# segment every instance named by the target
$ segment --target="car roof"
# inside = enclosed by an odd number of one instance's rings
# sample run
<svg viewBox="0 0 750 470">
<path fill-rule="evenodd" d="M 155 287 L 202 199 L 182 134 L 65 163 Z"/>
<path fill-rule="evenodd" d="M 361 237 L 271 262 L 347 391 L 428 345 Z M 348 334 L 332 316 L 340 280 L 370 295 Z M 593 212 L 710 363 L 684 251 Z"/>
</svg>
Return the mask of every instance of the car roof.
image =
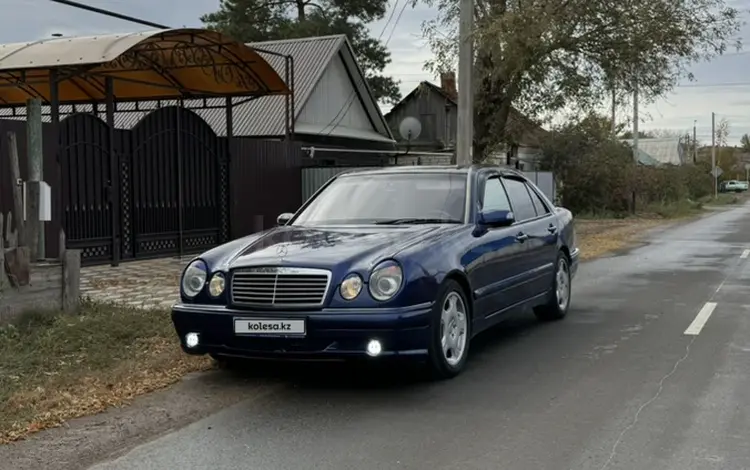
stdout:
<svg viewBox="0 0 750 470">
<path fill-rule="evenodd" d="M 346 171 L 337 176 L 368 175 L 379 175 L 383 174 L 387 175 L 400 174 L 431 173 L 442 173 L 465 174 L 474 173 L 485 169 L 498 171 L 503 174 L 523 176 L 521 172 L 511 168 L 493 165 L 479 164 L 474 164 L 470 165 L 408 165 L 358 169 Z"/>
</svg>

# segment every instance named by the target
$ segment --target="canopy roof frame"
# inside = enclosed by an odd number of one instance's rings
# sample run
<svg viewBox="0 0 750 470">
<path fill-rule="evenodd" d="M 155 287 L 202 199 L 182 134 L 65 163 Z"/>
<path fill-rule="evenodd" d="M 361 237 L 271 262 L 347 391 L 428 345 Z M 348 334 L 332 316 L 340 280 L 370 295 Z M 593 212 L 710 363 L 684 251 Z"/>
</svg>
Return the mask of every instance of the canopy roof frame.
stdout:
<svg viewBox="0 0 750 470">
<path fill-rule="evenodd" d="M 231 96 L 253 96 L 288 95 L 292 91 L 265 59 L 253 49 L 214 31 L 195 29 L 169 29 L 123 35 L 43 40 L 35 43 L 2 45 L 0 49 L 0 107 L 23 106 L 26 98 L 39 98 L 51 105 L 51 77 L 53 69 L 58 78 L 57 85 L 61 87 L 58 104 L 76 104 L 106 102 L 105 82 L 108 77 L 114 78 L 117 84 L 129 84 L 114 91 L 119 101 L 213 98 Z M 16 93 L 9 99 L 9 88 Z M 185 83 L 186 77 L 194 83 Z"/>
</svg>

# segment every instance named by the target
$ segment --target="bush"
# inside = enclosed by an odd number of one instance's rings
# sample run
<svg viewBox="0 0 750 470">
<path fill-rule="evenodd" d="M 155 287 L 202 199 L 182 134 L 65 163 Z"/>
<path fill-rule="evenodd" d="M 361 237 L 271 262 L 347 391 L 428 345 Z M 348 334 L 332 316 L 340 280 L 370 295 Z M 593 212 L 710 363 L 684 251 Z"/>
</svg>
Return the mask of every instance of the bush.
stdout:
<svg viewBox="0 0 750 470">
<path fill-rule="evenodd" d="M 608 126 L 591 124 L 591 116 L 578 123 L 552 134 L 542 146 L 543 157 L 542 169 L 553 172 L 558 182 L 562 205 L 577 213 L 596 215 L 622 215 L 632 211 L 634 191 L 636 196 L 636 207 L 673 204 L 682 201 L 696 201 L 711 194 L 713 189 L 711 176 L 703 165 L 667 166 L 653 167 L 636 164 L 630 147 L 612 137 Z"/>
</svg>

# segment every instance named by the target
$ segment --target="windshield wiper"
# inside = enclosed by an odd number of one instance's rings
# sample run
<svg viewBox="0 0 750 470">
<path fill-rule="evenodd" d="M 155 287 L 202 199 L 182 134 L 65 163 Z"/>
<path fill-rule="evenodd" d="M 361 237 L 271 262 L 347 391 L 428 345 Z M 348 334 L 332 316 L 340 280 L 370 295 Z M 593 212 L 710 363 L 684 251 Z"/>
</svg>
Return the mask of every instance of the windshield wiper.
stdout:
<svg viewBox="0 0 750 470">
<path fill-rule="evenodd" d="M 374 222 L 375 224 L 380 225 L 389 225 L 412 224 L 439 224 L 443 223 L 450 224 L 460 224 L 461 221 L 453 219 L 427 218 L 399 218 L 395 219 L 383 220 Z"/>
</svg>

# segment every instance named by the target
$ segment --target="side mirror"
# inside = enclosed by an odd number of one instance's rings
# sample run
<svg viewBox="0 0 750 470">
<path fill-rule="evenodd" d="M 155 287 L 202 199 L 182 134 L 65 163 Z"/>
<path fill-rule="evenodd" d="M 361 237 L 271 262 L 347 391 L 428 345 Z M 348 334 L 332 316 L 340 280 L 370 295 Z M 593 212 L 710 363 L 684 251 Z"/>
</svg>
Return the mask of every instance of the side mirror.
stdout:
<svg viewBox="0 0 750 470">
<path fill-rule="evenodd" d="M 480 212 L 478 218 L 478 225 L 485 227 L 506 227 L 512 225 L 515 221 L 514 215 L 511 211 L 501 210 L 496 210 L 494 211 Z"/>
<path fill-rule="evenodd" d="M 292 218 L 294 214 L 292 213 L 281 213 L 277 218 L 277 224 L 281 226 L 287 224 Z"/>
</svg>

